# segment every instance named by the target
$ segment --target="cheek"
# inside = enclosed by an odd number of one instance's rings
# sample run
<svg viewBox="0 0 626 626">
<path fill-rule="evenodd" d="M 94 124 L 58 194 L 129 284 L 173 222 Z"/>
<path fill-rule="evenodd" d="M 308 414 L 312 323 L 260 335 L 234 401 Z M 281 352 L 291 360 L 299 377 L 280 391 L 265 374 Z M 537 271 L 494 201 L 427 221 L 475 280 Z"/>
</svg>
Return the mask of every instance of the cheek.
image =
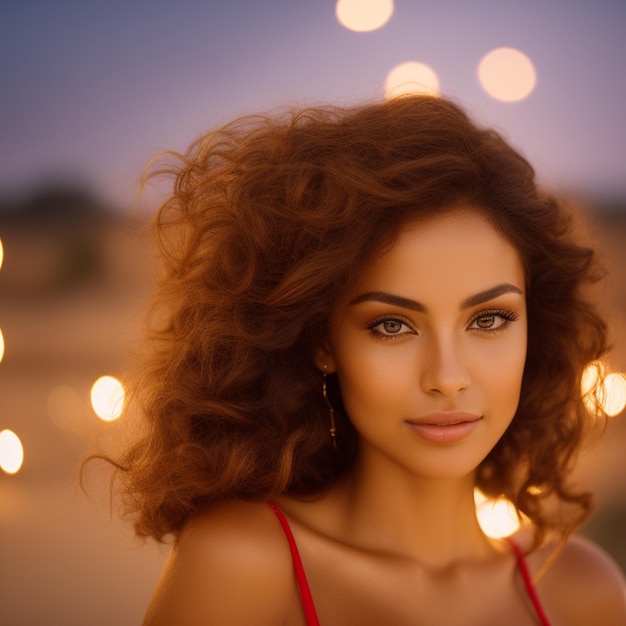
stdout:
<svg viewBox="0 0 626 626">
<path fill-rule="evenodd" d="M 346 366 L 340 363 L 337 372 L 342 398 L 346 409 L 349 414 L 352 407 L 375 404 L 381 393 L 384 395 L 387 386 L 387 382 L 384 377 L 374 368 L 368 363 L 362 360 L 355 359 L 354 361 Z"/>
<path fill-rule="evenodd" d="M 483 370 L 483 378 L 482 382 L 483 388 L 487 389 L 493 400 L 494 405 L 516 408 L 518 404 L 526 358 L 526 342 L 521 340 L 509 346 L 508 350 L 501 352 L 488 361 L 488 367 Z"/>
<path fill-rule="evenodd" d="M 359 421 L 362 416 L 374 416 L 381 417 L 383 413 L 392 409 L 403 395 L 401 391 L 407 368 L 402 367 L 397 360 L 391 362 L 382 355 L 375 359 L 372 353 L 358 353 L 351 353 L 350 358 L 338 361 L 337 373 L 344 407 L 351 419 Z"/>
</svg>

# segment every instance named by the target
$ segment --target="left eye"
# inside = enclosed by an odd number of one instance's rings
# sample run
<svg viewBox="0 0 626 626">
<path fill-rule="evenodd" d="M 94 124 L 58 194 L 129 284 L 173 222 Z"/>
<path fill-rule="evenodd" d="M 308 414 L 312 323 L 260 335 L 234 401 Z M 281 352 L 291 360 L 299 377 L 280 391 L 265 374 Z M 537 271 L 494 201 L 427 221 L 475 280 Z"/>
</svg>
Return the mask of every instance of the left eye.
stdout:
<svg viewBox="0 0 626 626">
<path fill-rule="evenodd" d="M 491 329 L 495 327 L 498 319 L 496 315 L 485 315 L 475 319 L 474 323 L 477 328 L 484 329 Z M 503 319 L 499 318 L 502 323 Z"/>
<path fill-rule="evenodd" d="M 503 330 L 510 324 L 518 319 L 518 315 L 516 313 L 508 311 L 496 311 L 492 312 L 486 312 L 476 317 L 469 326 L 470 329 L 489 331 Z"/>
</svg>

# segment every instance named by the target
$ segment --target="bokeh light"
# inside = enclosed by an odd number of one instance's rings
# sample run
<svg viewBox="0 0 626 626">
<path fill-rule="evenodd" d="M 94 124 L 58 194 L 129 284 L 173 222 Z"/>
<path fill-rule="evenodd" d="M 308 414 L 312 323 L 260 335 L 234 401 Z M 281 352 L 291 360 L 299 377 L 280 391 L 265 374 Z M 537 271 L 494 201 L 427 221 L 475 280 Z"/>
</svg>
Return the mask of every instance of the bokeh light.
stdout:
<svg viewBox="0 0 626 626">
<path fill-rule="evenodd" d="M 408 94 L 419 93 L 434 95 L 439 95 L 439 80 L 437 75 L 433 69 L 427 65 L 419 62 L 406 62 L 395 67 L 388 73 L 385 83 L 385 97 L 390 98 Z"/>
<path fill-rule="evenodd" d="M 583 395 L 586 395 L 594 392 L 605 374 L 605 365 L 600 361 L 593 361 L 587 365 L 587 366 L 583 372 L 581 380 L 581 391 Z"/>
<path fill-rule="evenodd" d="M 3 246 L 2 239 L 0 239 L 0 269 L 2 268 L 4 257 L 4 250 Z"/>
<path fill-rule="evenodd" d="M 0 432 L 0 467 L 6 474 L 16 474 L 22 467 L 24 456 L 23 446 L 18 436 L 11 430 L 5 429 Z"/>
<path fill-rule="evenodd" d="M 535 68 L 529 57 L 522 52 L 513 48 L 503 47 L 491 51 L 482 58 L 478 67 L 478 75 L 480 83 L 487 93 L 495 99 L 506 102 L 515 102 L 528 97 L 535 87 L 537 78 Z"/>
<path fill-rule="evenodd" d="M 610 373 L 605 378 L 603 382 L 604 390 L 604 395 L 602 404 L 604 412 L 611 417 L 616 416 L 622 412 L 626 406 L 626 379 L 621 373 Z"/>
<path fill-rule="evenodd" d="M 586 407 L 592 414 L 596 414 L 600 411 L 611 417 L 616 416 L 622 412 L 626 406 L 626 379 L 623 374 L 608 371 L 606 365 L 599 361 L 594 361 L 586 367 L 581 380 L 581 390 Z"/>
<path fill-rule="evenodd" d="M 1 363 L 4 357 L 5 349 L 5 345 L 4 336 L 1 329 L 0 330 L 0 363 Z"/>
<path fill-rule="evenodd" d="M 105 421 L 113 421 L 119 418 L 122 413 L 123 409 L 125 393 L 122 383 L 114 377 L 110 376 L 102 376 L 96 380 L 91 389 L 91 402 L 93 410 L 99 418 Z"/>
<path fill-rule="evenodd" d="M 476 511 L 479 524 L 483 532 L 488 536 L 492 538 L 501 538 L 509 536 L 513 534 L 519 530 L 521 525 L 520 518 L 514 505 L 508 499 L 501 497 L 494 499 L 488 498 L 476 488 L 474 495 L 476 506 Z"/>
<path fill-rule="evenodd" d="M 393 14 L 394 6 L 393 0 L 338 0 L 335 9 L 337 19 L 341 25 L 350 30 L 361 32 L 366 32 L 375 30 L 387 23 Z"/>
</svg>

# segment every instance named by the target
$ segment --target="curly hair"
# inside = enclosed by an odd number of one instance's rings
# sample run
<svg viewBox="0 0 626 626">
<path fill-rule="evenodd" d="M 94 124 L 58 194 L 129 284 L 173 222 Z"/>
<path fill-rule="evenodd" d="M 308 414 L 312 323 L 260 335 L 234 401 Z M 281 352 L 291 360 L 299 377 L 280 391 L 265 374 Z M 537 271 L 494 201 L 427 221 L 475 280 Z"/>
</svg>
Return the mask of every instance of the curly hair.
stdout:
<svg viewBox="0 0 626 626">
<path fill-rule="evenodd" d="M 569 486 L 568 475 L 591 418 L 580 393 L 583 368 L 607 352 L 605 325 L 585 293 L 600 276 L 593 251 L 577 242 L 569 216 L 558 200 L 538 190 L 532 167 L 494 131 L 476 126 L 462 109 L 444 98 L 409 96 L 354 108 L 319 107 L 268 116 L 244 117 L 197 140 L 188 151 L 153 174 L 174 174 L 174 189 L 153 221 L 163 265 L 152 300 L 149 348 L 134 379 L 134 397 L 145 426 L 142 434 L 117 464 L 125 488 L 127 512 L 134 515 L 137 534 L 159 538 L 178 532 L 191 514 L 224 499 L 266 500 L 282 493 L 304 498 L 321 492 L 353 465 L 358 438 L 342 406 L 336 379 L 329 382 L 338 420 L 338 451 L 334 453 L 328 431 L 328 412 L 321 393 L 321 375 L 313 363 L 312 350 L 326 330 L 331 310 L 364 263 L 392 241 L 407 220 L 447 210 L 461 202 L 472 203 L 520 252 L 526 273 L 529 336 L 520 403 L 510 428 L 477 470 L 477 485 L 488 494 L 506 495 L 534 524 L 540 538 L 548 531 L 568 532 L 587 517 L 592 497 Z M 551 498 L 568 505 L 568 516 L 556 516 L 546 502 Z"/>
</svg>

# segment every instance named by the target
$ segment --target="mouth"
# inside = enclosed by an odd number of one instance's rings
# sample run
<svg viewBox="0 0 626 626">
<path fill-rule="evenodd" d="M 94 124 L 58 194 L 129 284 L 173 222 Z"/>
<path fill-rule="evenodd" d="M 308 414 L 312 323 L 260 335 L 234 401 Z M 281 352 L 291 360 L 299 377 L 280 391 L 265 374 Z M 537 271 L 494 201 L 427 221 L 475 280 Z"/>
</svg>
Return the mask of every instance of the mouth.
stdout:
<svg viewBox="0 0 626 626">
<path fill-rule="evenodd" d="M 440 444 L 447 444 L 459 442 L 469 436 L 481 422 L 482 416 L 477 414 L 462 412 L 435 412 L 420 417 L 414 420 L 409 420 L 406 422 L 409 428 L 421 438 L 431 443 Z"/>
</svg>

